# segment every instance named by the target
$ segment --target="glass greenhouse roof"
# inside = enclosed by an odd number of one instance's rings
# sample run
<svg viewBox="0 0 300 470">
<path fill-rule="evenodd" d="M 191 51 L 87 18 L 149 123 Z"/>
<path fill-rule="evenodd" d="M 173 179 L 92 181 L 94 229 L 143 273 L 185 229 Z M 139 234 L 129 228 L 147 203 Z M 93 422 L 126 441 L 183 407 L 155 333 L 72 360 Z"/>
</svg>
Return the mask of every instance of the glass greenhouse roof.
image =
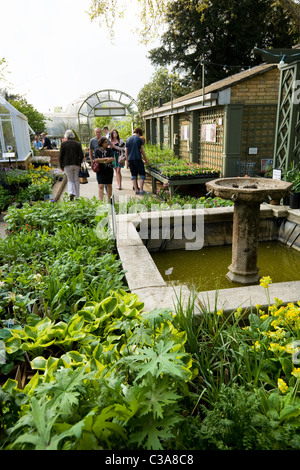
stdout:
<svg viewBox="0 0 300 470">
<path fill-rule="evenodd" d="M 75 129 L 78 131 L 80 124 L 86 124 L 95 117 L 106 116 L 116 118 L 129 115 L 133 115 L 137 113 L 137 103 L 131 96 L 119 90 L 107 89 L 90 94 L 81 96 L 68 105 L 64 111 L 44 114 L 47 118 L 46 126 L 49 135 L 58 137 L 63 136 L 66 129 Z"/>
<path fill-rule="evenodd" d="M 22 161 L 32 154 L 30 136 L 33 132 L 28 123 L 28 119 L 0 95 L 0 161 L 8 161 L 11 159 Z"/>
</svg>

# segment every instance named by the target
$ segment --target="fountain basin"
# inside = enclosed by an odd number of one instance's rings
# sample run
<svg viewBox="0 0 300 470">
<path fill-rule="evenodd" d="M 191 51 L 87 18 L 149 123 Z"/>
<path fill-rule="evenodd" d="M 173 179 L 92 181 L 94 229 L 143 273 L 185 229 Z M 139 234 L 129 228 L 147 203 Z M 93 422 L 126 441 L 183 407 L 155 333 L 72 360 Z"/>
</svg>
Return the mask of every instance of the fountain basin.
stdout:
<svg viewBox="0 0 300 470">
<path fill-rule="evenodd" d="M 280 199 L 288 195 L 292 187 L 292 183 L 280 180 L 276 180 L 265 178 L 236 177 L 232 178 L 222 178 L 214 180 L 206 184 L 207 191 L 210 191 L 210 196 L 214 197 L 214 196 L 235 201 L 252 202 L 268 202 L 272 199 Z"/>
<path fill-rule="evenodd" d="M 212 197 L 216 196 L 234 201 L 233 233 L 232 236 L 232 261 L 226 276 L 231 282 L 247 285 L 251 285 L 259 282 L 260 275 L 257 265 L 258 240 L 259 236 L 260 203 L 275 199 L 279 199 L 288 195 L 292 187 L 292 183 L 278 180 L 263 178 L 233 177 L 235 178 L 223 178 L 214 180 L 206 184 L 206 187 Z"/>
</svg>

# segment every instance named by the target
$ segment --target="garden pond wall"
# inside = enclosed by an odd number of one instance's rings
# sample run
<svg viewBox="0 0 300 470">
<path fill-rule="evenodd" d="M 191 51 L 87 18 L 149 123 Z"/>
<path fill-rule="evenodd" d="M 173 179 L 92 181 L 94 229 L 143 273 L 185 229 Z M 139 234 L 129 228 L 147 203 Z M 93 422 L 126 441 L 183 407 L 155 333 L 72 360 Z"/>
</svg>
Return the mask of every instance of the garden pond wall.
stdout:
<svg viewBox="0 0 300 470">
<path fill-rule="evenodd" d="M 145 309 L 150 310 L 154 308 L 173 308 L 179 297 L 184 305 L 188 302 L 191 293 L 186 286 L 170 286 L 164 281 L 151 256 L 152 251 L 182 249 L 194 241 L 185 237 L 179 238 L 172 236 L 172 231 L 177 224 L 181 224 L 185 217 L 190 217 L 193 222 L 193 230 L 196 234 L 196 225 L 200 210 L 204 221 L 203 240 L 203 246 L 217 246 L 231 244 L 233 217 L 233 207 L 222 207 L 224 208 L 182 210 L 132 214 L 121 214 L 117 216 L 117 238 L 116 243 L 118 252 L 123 268 L 126 272 L 126 278 L 130 291 L 139 295 L 141 301 L 145 302 Z M 287 206 L 274 206 L 267 204 L 262 204 L 260 226 L 259 241 L 279 241 L 292 248 L 300 251 L 300 210 L 292 210 Z M 264 308 L 269 307 L 265 289 L 258 285 L 251 286 L 199 292 L 197 296 L 199 311 L 195 311 L 196 314 L 206 309 L 223 309 L 224 313 L 228 313 L 239 307 L 250 308 L 258 303 Z M 283 282 L 270 284 L 269 288 L 271 304 L 275 297 L 280 298 L 285 304 L 289 302 L 297 302 L 300 298 L 300 281 L 294 282 Z M 164 239 L 162 227 L 167 227 L 170 226 L 169 239 Z"/>
</svg>

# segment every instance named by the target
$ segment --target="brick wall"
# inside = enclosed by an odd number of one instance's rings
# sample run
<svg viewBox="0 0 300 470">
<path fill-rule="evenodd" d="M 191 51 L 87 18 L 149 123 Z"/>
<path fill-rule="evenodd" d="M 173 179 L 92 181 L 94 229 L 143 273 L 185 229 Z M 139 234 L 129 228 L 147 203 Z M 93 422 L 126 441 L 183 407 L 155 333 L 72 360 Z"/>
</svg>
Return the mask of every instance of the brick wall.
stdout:
<svg viewBox="0 0 300 470">
<path fill-rule="evenodd" d="M 39 155 L 44 156 L 50 156 L 50 161 L 51 165 L 56 166 L 54 167 L 59 167 L 59 157 L 60 151 L 58 150 L 40 150 L 39 153 Z"/>
<path fill-rule="evenodd" d="M 273 69 L 232 86 L 231 91 L 231 104 L 277 104 L 280 78 L 280 72 L 277 67 Z"/>
<path fill-rule="evenodd" d="M 190 118 L 189 115 L 181 115 L 179 119 L 179 155 L 181 159 L 188 161 L 190 159 L 188 147 L 188 141 L 184 139 L 181 139 L 181 127 L 184 126 L 189 126 L 190 122 Z"/>
</svg>

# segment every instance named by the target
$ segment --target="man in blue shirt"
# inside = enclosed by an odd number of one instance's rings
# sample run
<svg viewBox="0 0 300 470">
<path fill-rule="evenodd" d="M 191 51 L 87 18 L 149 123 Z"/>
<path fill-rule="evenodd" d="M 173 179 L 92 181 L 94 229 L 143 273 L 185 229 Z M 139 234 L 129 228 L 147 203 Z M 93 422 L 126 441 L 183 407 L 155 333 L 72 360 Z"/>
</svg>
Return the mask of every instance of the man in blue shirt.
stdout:
<svg viewBox="0 0 300 470">
<path fill-rule="evenodd" d="M 98 141 L 100 140 L 102 133 L 100 128 L 96 128 L 94 131 L 95 135 L 95 137 L 90 140 L 89 149 L 89 154 L 91 163 L 92 163 L 94 158 L 95 158 L 95 150 L 99 148 L 99 146 Z"/>
<path fill-rule="evenodd" d="M 35 135 L 33 143 L 33 145 L 36 150 L 40 150 L 43 146 L 42 142 L 39 139 L 37 135 Z"/>
<path fill-rule="evenodd" d="M 129 166 L 133 183 L 134 190 L 137 195 L 144 195 L 145 193 L 143 189 L 145 178 L 146 179 L 144 161 L 146 165 L 148 162 L 144 149 L 144 142 L 141 137 L 143 134 L 141 128 L 134 128 L 133 135 L 126 140 L 125 153 L 126 161 Z M 137 179 L 139 174 L 140 180 L 140 191 L 138 188 Z"/>
</svg>

